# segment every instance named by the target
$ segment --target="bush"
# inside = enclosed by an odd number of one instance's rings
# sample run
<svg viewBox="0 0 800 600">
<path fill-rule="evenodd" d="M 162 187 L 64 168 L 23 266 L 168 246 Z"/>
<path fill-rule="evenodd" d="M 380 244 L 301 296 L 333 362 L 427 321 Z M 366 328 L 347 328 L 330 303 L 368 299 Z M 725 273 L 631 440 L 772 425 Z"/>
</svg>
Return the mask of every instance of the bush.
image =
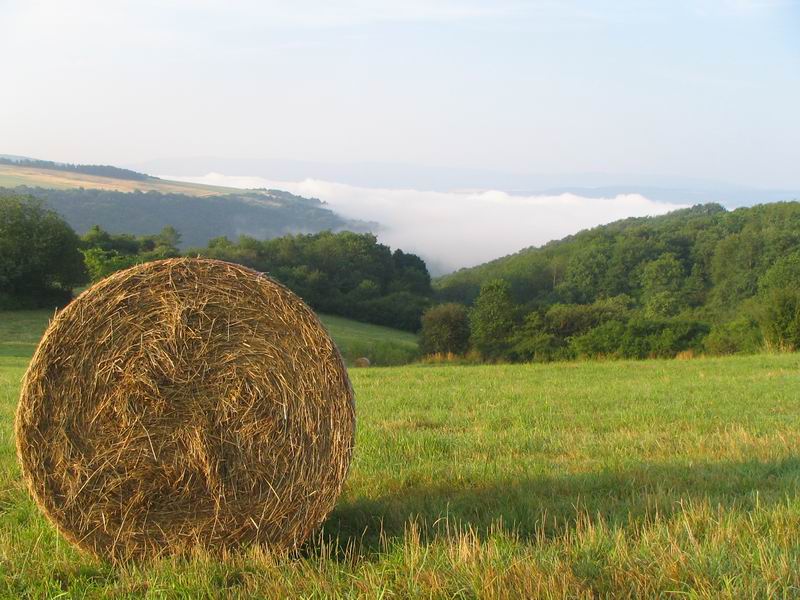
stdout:
<svg viewBox="0 0 800 600">
<path fill-rule="evenodd" d="M 637 318 L 630 320 L 627 324 L 617 321 L 608 321 L 571 340 L 570 346 L 575 355 L 590 358 L 607 357 L 643 359 L 653 357 L 670 358 L 687 351 L 698 353 L 703 349 L 703 341 L 708 332 L 708 326 L 700 322 L 677 319 L 657 319 Z"/>
<path fill-rule="evenodd" d="M 687 350 L 692 350 L 698 353 L 702 350 L 704 337 L 708 334 L 709 328 L 706 324 L 698 322 L 679 319 L 665 319 L 661 320 L 640 318 L 632 320 L 627 325 L 620 348 L 620 356 L 627 358 L 671 358 L 680 352 Z"/>
<path fill-rule="evenodd" d="M 448 303 L 429 308 L 423 313 L 421 321 L 420 347 L 423 354 L 449 354 L 462 355 L 466 353 L 469 347 L 470 330 L 467 310 L 463 305 L 455 303 Z"/>
<path fill-rule="evenodd" d="M 528 360 L 540 362 L 544 362 L 563 357 L 563 353 L 565 344 L 563 340 L 546 330 L 545 320 L 539 312 L 533 312 L 526 315 L 521 326 L 516 329 L 512 337 L 512 351 L 515 357 L 522 360 Z"/>
<path fill-rule="evenodd" d="M 766 295 L 762 322 L 765 340 L 770 347 L 783 351 L 792 351 L 800 349 L 800 293 L 795 289 L 782 288 L 769 291 Z"/>
<path fill-rule="evenodd" d="M 730 354 L 750 354 L 758 352 L 763 344 L 763 338 L 757 322 L 750 317 L 744 316 L 732 321 L 714 326 L 704 341 L 705 350 L 711 354 L 723 355 Z"/>
<path fill-rule="evenodd" d="M 626 325 L 619 321 L 607 321 L 583 334 L 572 339 L 570 345 L 576 356 L 593 358 L 604 357 L 615 357 L 623 354 L 622 346 L 626 331 Z"/>
</svg>

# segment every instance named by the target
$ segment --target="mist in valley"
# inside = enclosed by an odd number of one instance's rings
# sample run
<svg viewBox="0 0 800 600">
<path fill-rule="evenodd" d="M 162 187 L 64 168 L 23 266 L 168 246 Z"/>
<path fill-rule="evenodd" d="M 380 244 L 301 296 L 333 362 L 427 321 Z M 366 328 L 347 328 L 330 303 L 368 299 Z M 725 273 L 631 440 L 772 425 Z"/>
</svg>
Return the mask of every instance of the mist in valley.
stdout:
<svg viewBox="0 0 800 600">
<path fill-rule="evenodd" d="M 380 223 L 380 230 L 374 231 L 383 243 L 419 254 L 425 259 L 434 274 L 440 274 L 482 263 L 512 253 L 529 246 L 537 246 L 593 226 L 608 223 L 622 218 L 660 215 L 688 205 L 653 201 L 640 194 L 623 194 L 602 198 L 586 197 L 570 193 L 554 195 L 519 195 L 493 190 L 441 192 L 408 189 L 370 188 L 314 179 L 295 181 L 278 181 L 258 177 L 236 176 L 212 173 L 199 177 L 179 177 L 164 174 L 165 178 L 239 188 L 260 188 L 285 190 L 298 195 L 317 198 L 327 203 L 332 210 L 346 217 Z"/>
</svg>

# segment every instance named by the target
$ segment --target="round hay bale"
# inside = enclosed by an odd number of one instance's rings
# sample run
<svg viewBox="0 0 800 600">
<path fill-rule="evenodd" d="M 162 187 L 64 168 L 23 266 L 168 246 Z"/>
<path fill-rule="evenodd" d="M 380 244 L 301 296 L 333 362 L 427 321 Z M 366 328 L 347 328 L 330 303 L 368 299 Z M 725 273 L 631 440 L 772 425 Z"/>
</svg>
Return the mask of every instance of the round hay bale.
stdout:
<svg viewBox="0 0 800 600">
<path fill-rule="evenodd" d="M 354 442 L 355 415 L 353 393 L 340 353 L 312 311 L 291 291 L 255 271 L 216 260 L 172 259 L 140 265 L 115 274 L 87 290 L 55 317 L 47 330 L 26 373 L 16 420 L 17 447 L 23 475 L 37 503 L 67 539 L 89 553 L 116 561 L 188 552 L 198 547 L 220 553 L 253 542 L 277 549 L 295 549 L 320 525 L 334 506 L 347 472 Z"/>
<path fill-rule="evenodd" d="M 370 360 L 366 357 L 360 357 L 355 359 L 354 364 L 355 367 L 364 368 L 369 367 L 371 364 Z"/>
</svg>

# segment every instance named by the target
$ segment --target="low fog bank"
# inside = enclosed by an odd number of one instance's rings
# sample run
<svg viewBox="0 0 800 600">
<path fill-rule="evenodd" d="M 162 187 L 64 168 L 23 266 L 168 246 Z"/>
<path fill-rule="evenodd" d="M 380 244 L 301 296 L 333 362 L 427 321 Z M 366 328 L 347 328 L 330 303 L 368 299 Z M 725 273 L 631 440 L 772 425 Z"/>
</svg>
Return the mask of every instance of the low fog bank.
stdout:
<svg viewBox="0 0 800 600">
<path fill-rule="evenodd" d="M 606 198 L 590 198 L 570 193 L 554 195 L 517 195 L 499 191 L 440 192 L 408 189 L 369 188 L 313 179 L 298 181 L 276 181 L 258 177 L 230 176 L 211 173 L 201 177 L 162 176 L 167 179 L 241 188 L 264 188 L 285 190 L 301 196 L 317 198 L 328 203 L 333 210 L 347 217 L 381 223 L 381 229 L 375 232 L 383 243 L 419 254 L 426 260 L 433 274 L 440 274 L 481 263 L 512 253 L 529 246 L 537 246 L 587 228 L 628 217 L 660 215 L 688 205 L 653 201 L 640 194 L 621 194 Z"/>
</svg>

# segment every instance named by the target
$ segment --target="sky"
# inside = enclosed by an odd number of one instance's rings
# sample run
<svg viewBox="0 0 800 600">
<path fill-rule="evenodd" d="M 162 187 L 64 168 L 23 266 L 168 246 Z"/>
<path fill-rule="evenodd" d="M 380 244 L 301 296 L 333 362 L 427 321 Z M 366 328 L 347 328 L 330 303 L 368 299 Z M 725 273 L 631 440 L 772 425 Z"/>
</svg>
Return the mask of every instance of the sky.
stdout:
<svg viewBox="0 0 800 600">
<path fill-rule="evenodd" d="M 663 175 L 757 186 L 800 189 L 800 5 L 797 0 L 678 0 L 672 1 L 478 0 L 292 0 L 116 0 L 0 0 L 0 52 L 6 59 L 0 103 L 0 152 L 65 161 L 133 165 L 156 159 L 203 156 L 233 159 L 287 159 L 336 164 L 365 163 L 416 165 L 422 168 L 483 169 L 510 173 Z M 404 185 L 416 188 L 412 171 Z"/>
<path fill-rule="evenodd" d="M 237 185 L 266 185 L 321 199 L 348 216 L 381 222 L 380 240 L 422 254 L 437 272 L 467 266 L 622 217 L 660 214 L 687 204 L 729 197 L 735 189 L 743 202 L 800 198 L 800 0 L 382 0 L 191 0 L 0 0 L 0 54 L 6 59 L 0 101 L 0 152 L 59 161 L 126 166 L 153 174 Z M 601 193 L 582 192 L 588 186 L 606 186 Z"/>
</svg>

